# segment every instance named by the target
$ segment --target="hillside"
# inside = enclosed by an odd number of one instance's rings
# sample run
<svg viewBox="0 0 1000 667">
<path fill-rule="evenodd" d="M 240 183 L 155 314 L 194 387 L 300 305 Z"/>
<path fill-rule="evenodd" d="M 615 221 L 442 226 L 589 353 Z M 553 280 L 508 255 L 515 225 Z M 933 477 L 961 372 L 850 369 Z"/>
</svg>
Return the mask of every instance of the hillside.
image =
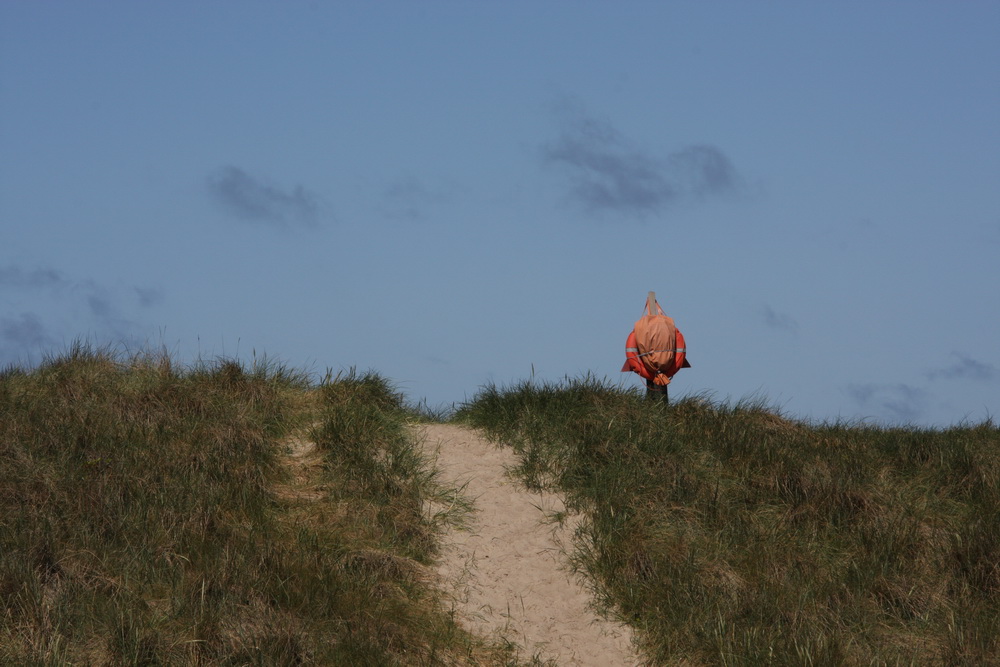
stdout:
<svg viewBox="0 0 1000 667">
<path fill-rule="evenodd" d="M 414 664 L 517 665 L 516 647 L 501 646 L 470 634 L 456 623 L 433 571 L 440 531 L 468 512 L 455 490 L 439 485 L 406 431 L 414 417 L 382 378 L 352 373 L 313 384 L 302 374 L 265 361 L 248 368 L 230 359 L 181 368 L 162 355 L 126 357 L 78 346 L 34 369 L 6 368 L 0 376 L 0 664 L 21 665 L 217 665 L 407 665 Z"/>
<path fill-rule="evenodd" d="M 860 424 L 806 424 L 789 420 L 759 404 L 716 405 L 702 397 L 687 397 L 667 407 L 588 378 L 555 386 L 526 383 L 508 388 L 486 387 L 457 417 L 518 452 L 521 478 L 531 487 L 564 493 L 568 508 L 584 517 L 572 557 L 577 568 L 589 575 L 603 604 L 633 625 L 643 653 L 653 664 L 798 665 L 937 664 L 1000 665 L 1000 430 L 990 422 L 936 431 Z"/>
<path fill-rule="evenodd" d="M 163 355 L 127 356 L 76 346 L 33 369 L 7 368 L 0 375 L 0 664 L 458 665 L 633 664 L 628 638 L 632 634 L 642 661 L 655 665 L 864 664 L 1000 664 L 1000 430 L 990 422 L 938 430 L 795 422 L 759 404 L 720 405 L 692 396 L 666 406 L 589 378 L 552 385 L 486 386 L 446 424 L 411 409 L 385 378 L 352 372 L 319 380 L 276 363 L 221 360 L 182 367 Z M 602 629 L 588 602 L 613 621 Z"/>
</svg>

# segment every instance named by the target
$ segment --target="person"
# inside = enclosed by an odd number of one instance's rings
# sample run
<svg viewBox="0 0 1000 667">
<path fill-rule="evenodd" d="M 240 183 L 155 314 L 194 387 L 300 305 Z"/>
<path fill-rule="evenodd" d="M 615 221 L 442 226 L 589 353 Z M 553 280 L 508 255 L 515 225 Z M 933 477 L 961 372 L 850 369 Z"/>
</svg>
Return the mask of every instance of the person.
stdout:
<svg viewBox="0 0 1000 667">
<path fill-rule="evenodd" d="M 691 366 L 687 360 L 685 339 L 676 327 L 672 318 L 666 316 L 656 299 L 655 292 L 650 291 L 648 295 L 644 314 L 636 323 L 626 342 L 626 361 L 621 370 L 634 372 L 642 377 L 646 382 L 646 398 L 669 404 L 668 386 L 674 374 L 680 370 Z"/>
</svg>

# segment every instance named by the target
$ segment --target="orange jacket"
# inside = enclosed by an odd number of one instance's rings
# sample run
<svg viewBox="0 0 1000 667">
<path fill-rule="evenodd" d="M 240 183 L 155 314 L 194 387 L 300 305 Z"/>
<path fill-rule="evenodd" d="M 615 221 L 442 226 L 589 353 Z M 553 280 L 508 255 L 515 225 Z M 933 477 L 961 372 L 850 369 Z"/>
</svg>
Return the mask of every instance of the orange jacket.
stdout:
<svg viewBox="0 0 1000 667">
<path fill-rule="evenodd" d="M 626 361 L 621 370 L 635 372 L 647 380 L 651 380 L 658 385 L 667 385 L 679 369 L 691 367 L 686 358 L 686 345 L 683 335 L 676 327 L 673 320 L 664 313 L 655 298 L 655 293 L 650 292 L 643 315 L 636 323 L 626 342 Z"/>
</svg>

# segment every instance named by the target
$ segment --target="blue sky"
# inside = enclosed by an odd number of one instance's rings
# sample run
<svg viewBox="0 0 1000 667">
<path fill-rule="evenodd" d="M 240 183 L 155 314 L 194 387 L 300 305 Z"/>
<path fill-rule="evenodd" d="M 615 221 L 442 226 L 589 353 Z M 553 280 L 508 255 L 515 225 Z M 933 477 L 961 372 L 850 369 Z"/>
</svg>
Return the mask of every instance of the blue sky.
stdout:
<svg viewBox="0 0 1000 667">
<path fill-rule="evenodd" d="M 637 387 L 637 377 L 620 373 L 625 339 L 652 289 L 686 336 L 692 368 L 675 376 L 673 396 L 706 392 L 721 401 L 757 396 L 792 418 L 945 426 L 1000 414 L 1000 4 L 991 2 L 426 2 L 4 2 L 0 8 L 0 363 L 34 363 L 78 340 L 166 349 L 180 359 L 266 355 L 307 371 L 377 370 L 411 399 L 442 407 L 470 399 L 482 385 L 594 375 Z"/>
</svg>

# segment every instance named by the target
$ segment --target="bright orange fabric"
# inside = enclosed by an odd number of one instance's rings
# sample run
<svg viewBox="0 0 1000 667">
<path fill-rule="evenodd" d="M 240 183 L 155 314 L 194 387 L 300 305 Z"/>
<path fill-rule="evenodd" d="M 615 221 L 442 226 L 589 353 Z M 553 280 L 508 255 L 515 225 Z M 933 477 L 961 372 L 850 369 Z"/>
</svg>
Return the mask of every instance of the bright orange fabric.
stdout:
<svg viewBox="0 0 1000 667">
<path fill-rule="evenodd" d="M 682 368 L 691 367 L 686 358 L 686 344 L 683 336 L 670 317 L 666 316 L 662 309 L 651 293 L 642 317 L 636 323 L 626 342 L 626 361 L 621 370 L 635 372 L 647 380 L 651 380 L 659 386 L 665 386 L 670 383 L 672 376 Z"/>
<path fill-rule="evenodd" d="M 652 379 L 653 374 L 639 358 L 635 331 L 633 330 L 628 336 L 626 344 L 626 361 L 621 370 L 622 372 L 631 371 L 636 373 L 647 380 Z"/>
<path fill-rule="evenodd" d="M 676 327 L 673 320 L 665 315 L 644 315 L 635 324 L 635 331 L 639 357 L 654 373 L 666 373 L 674 367 L 674 359 L 676 347 Z"/>
</svg>

